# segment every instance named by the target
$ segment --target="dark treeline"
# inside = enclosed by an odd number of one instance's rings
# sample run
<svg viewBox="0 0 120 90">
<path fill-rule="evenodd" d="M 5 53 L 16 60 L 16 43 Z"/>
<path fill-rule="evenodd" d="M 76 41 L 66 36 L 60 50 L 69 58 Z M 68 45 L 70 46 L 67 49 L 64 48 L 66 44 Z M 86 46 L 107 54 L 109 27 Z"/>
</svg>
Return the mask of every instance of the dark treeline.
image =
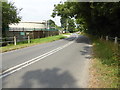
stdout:
<svg viewBox="0 0 120 90">
<path fill-rule="evenodd" d="M 61 3 L 57 5 L 55 5 L 55 8 L 54 8 L 52 16 L 55 17 L 56 15 L 59 16 L 66 18 L 73 18 L 73 16 L 76 20 L 76 23 L 79 24 L 79 29 L 84 30 L 84 31 L 89 33 L 93 35 L 101 36 L 103 35 L 116 36 L 120 37 L 120 2 L 64 2 L 66 3 Z"/>
</svg>

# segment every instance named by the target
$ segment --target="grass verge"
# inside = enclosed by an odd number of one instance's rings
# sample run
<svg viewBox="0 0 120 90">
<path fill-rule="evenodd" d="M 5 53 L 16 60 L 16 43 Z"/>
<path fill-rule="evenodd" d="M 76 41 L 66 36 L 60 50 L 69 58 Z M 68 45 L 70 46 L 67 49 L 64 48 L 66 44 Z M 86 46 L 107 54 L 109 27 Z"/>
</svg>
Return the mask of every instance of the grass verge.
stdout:
<svg viewBox="0 0 120 90">
<path fill-rule="evenodd" d="M 92 40 L 93 44 L 93 57 L 94 57 L 92 61 L 90 62 L 92 63 L 90 69 L 90 79 L 89 88 L 119 88 L 119 79 L 120 71 L 118 67 L 119 66 L 120 56 L 120 49 L 118 48 L 118 44 L 115 45 L 113 42 L 109 41 L 101 40 L 95 37 L 89 35 L 89 36 Z"/>
<path fill-rule="evenodd" d="M 71 33 L 63 33 L 65 34 L 61 34 L 64 35 L 71 35 Z"/>
<path fill-rule="evenodd" d="M 1 51 L 1 52 L 5 52 L 18 49 L 31 46 L 44 43 L 51 42 L 57 40 L 66 38 L 66 36 L 60 35 L 55 35 L 57 36 L 52 36 L 43 38 L 35 39 L 31 39 L 31 43 L 29 44 L 28 45 L 27 41 L 17 43 L 17 45 L 16 46 L 12 44 L 2 47 L 0 47 Z"/>
</svg>

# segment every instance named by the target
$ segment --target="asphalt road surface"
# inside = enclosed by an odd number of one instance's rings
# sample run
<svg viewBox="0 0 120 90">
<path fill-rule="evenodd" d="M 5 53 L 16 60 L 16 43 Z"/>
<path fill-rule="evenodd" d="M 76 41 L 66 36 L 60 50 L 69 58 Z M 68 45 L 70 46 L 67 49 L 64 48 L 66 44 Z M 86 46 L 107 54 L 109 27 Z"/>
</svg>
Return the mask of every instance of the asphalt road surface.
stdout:
<svg viewBox="0 0 120 90">
<path fill-rule="evenodd" d="M 3 67 L 3 72 L 5 72 L 2 76 L 1 74 L 2 84 L 2 88 L 87 88 L 88 84 L 89 75 L 88 70 L 89 70 L 91 49 L 90 40 L 86 37 L 81 35 L 73 34 L 69 38 L 56 41 L 48 43 L 37 45 L 34 46 L 21 49 L 3 53 L 2 55 L 3 59 L 2 63 Z"/>
</svg>

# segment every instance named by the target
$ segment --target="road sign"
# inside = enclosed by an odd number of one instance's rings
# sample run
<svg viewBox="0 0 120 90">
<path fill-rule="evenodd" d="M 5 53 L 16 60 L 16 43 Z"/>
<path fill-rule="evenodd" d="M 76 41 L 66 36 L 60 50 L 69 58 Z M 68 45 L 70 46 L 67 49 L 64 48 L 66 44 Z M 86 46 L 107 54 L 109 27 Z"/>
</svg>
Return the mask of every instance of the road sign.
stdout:
<svg viewBox="0 0 120 90">
<path fill-rule="evenodd" d="M 20 35 L 25 35 L 25 32 L 20 32 Z"/>
</svg>

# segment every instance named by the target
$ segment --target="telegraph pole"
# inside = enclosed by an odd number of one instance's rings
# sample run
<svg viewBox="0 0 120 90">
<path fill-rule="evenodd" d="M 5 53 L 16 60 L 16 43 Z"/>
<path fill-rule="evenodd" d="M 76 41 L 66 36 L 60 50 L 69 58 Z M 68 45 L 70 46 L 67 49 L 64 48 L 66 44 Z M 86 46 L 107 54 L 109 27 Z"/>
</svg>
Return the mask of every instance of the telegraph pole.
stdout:
<svg viewBox="0 0 120 90">
<path fill-rule="evenodd" d="M 50 29 L 49 24 L 49 19 L 48 22 L 48 29 Z"/>
<path fill-rule="evenodd" d="M 50 31 L 49 28 L 50 30 L 49 25 L 49 20 L 47 20 L 47 24 L 48 34 L 49 37 Z"/>
</svg>

